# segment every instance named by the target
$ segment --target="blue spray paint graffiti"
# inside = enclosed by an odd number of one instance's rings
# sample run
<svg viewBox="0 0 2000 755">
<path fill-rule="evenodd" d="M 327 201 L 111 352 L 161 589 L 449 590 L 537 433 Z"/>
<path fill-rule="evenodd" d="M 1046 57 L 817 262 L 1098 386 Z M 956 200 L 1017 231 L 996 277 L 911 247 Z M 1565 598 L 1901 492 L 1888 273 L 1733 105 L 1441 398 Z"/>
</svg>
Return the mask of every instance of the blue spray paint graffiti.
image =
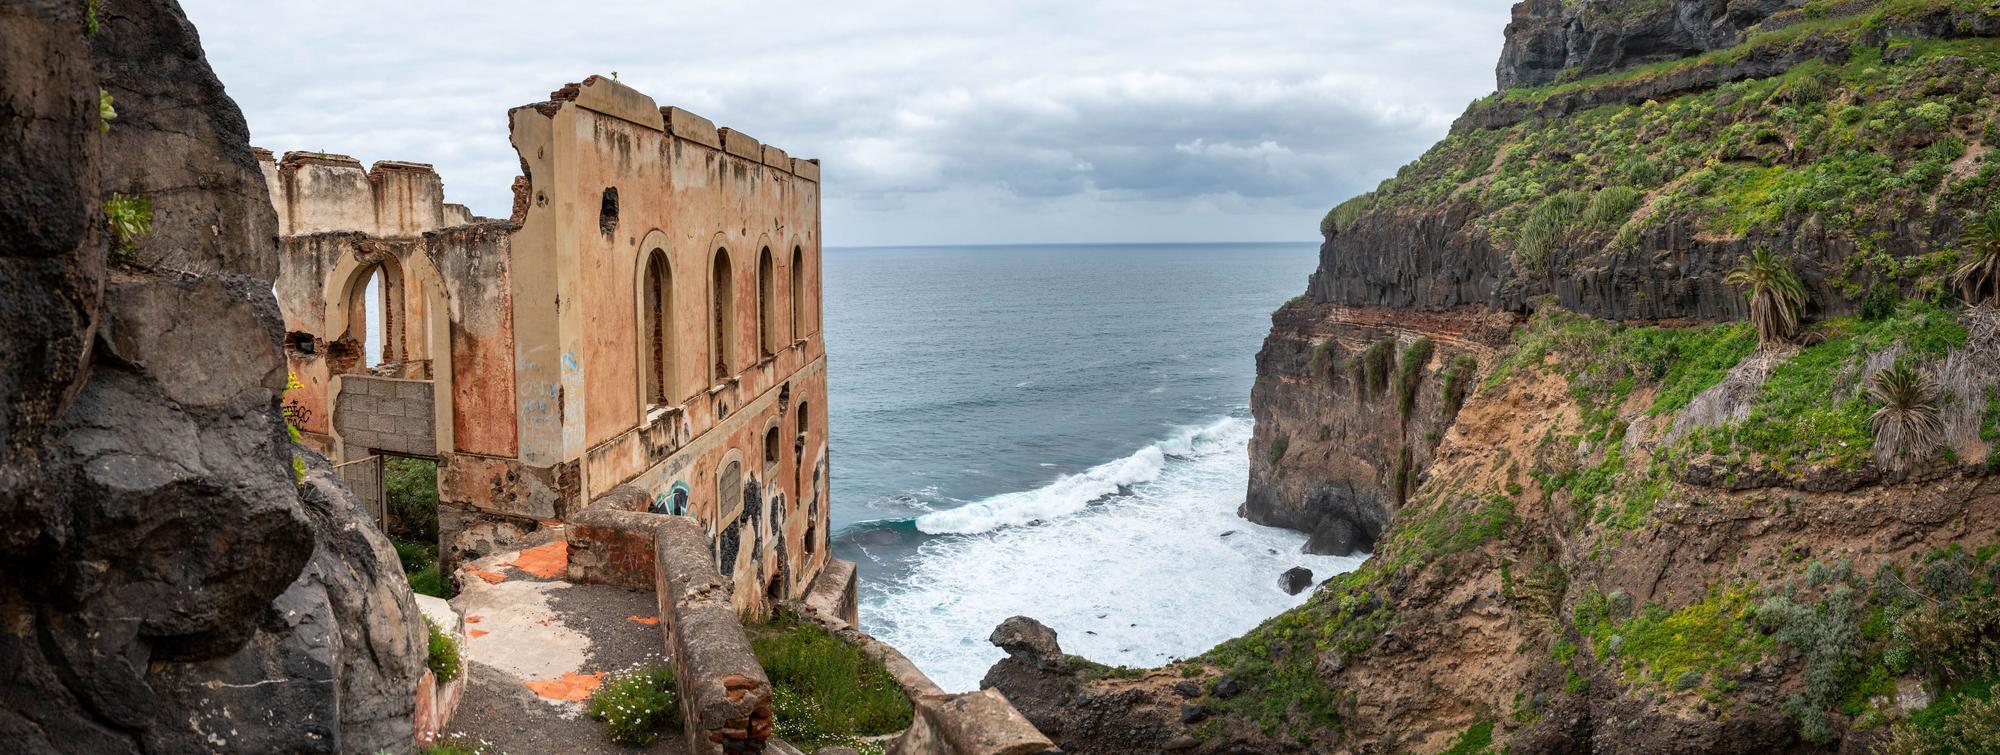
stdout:
<svg viewBox="0 0 2000 755">
<path fill-rule="evenodd" d="M 687 516 L 687 505 L 690 495 L 689 487 L 683 481 L 675 481 L 668 490 L 656 494 L 649 509 L 650 513 L 678 516 Z"/>
</svg>

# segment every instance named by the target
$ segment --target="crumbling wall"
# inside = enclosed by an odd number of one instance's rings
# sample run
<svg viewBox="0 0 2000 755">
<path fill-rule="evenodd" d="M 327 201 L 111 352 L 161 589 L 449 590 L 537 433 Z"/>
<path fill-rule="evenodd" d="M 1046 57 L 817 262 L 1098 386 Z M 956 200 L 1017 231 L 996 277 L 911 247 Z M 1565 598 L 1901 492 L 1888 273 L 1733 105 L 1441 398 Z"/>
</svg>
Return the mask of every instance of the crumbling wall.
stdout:
<svg viewBox="0 0 2000 755">
<path fill-rule="evenodd" d="M 667 653 L 674 668 L 689 753 L 761 752 L 772 730 L 772 693 L 770 682 L 757 661 L 729 599 L 728 588 L 711 563 L 708 542 L 692 520 L 666 516 L 656 529 L 657 592 Z"/>
<path fill-rule="evenodd" d="M 358 232 L 381 238 L 411 237 L 434 230 L 475 221 L 465 206 L 444 204 L 442 181 L 430 164 L 381 160 L 367 170 L 351 156 L 319 152 L 287 152 L 280 160 L 267 150 L 254 151 L 269 187 L 270 200 L 278 215 L 280 236 L 307 235 L 332 232 Z"/>
<path fill-rule="evenodd" d="M 0 207 L 0 452 L 0 664 L 0 751 L 97 753 L 283 749 L 305 753 L 408 748 L 413 685 L 423 662 L 407 586 L 385 541 L 357 522 L 351 506 L 322 476 L 298 486 L 277 399 L 286 379 L 277 309 L 271 297 L 276 226 L 241 116 L 206 64 L 193 29 L 174 2 L 131 0 L 96 5 L 94 34 L 80 2 L 0 4 L 0 173 L 12 193 Z M 116 194 L 151 205 L 150 231 L 124 240 L 108 234 L 104 206 Z M 111 95 L 119 117 L 100 126 L 99 94 Z"/>
</svg>

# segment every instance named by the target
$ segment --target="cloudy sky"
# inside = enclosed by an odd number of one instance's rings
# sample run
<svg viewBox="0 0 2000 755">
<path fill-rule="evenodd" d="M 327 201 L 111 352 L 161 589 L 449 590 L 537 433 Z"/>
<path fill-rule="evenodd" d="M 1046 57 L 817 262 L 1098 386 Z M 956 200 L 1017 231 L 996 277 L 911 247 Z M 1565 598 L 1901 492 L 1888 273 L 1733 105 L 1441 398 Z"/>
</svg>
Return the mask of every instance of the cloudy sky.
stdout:
<svg viewBox="0 0 2000 755">
<path fill-rule="evenodd" d="M 508 142 L 505 112 L 591 73 L 617 72 L 623 83 L 824 165 L 824 234 L 830 245 L 1063 242 L 1312 240 L 1325 208 L 1378 182 L 1439 138 L 1468 101 L 1489 92 L 1509 0 L 1363 0 L 907 2 L 903 0 L 743 2 L 624 2 L 377 0 L 183 0 L 216 70 L 248 118 L 255 144 L 278 151 L 304 149 L 436 164 L 449 197 L 486 216 L 505 216 L 518 161 Z"/>
</svg>

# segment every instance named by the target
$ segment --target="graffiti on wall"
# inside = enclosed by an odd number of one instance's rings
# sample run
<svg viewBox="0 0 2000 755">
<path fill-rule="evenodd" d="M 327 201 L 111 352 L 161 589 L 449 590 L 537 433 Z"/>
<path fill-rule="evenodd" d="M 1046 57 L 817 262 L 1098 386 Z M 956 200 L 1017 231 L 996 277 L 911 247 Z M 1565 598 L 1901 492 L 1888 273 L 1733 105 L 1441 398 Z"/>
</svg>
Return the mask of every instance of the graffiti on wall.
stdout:
<svg viewBox="0 0 2000 755">
<path fill-rule="evenodd" d="M 689 516 L 688 504 L 691 494 L 690 487 L 683 481 L 677 480 L 665 491 L 656 493 L 649 508 L 649 513 L 677 516 Z"/>
</svg>

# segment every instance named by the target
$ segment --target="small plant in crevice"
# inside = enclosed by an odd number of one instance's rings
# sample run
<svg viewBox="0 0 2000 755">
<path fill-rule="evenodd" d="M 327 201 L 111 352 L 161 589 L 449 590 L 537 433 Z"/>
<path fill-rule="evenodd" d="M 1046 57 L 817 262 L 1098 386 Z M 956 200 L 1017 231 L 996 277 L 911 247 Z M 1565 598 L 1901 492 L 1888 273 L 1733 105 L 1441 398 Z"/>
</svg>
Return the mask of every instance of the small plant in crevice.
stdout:
<svg viewBox="0 0 2000 755">
<path fill-rule="evenodd" d="M 1363 378 L 1365 389 L 1356 392 L 1360 395 L 1379 395 L 1388 389 L 1390 373 L 1395 361 L 1395 343 L 1393 339 L 1387 339 L 1373 343 L 1367 349 L 1357 367 L 1357 374 Z"/>
<path fill-rule="evenodd" d="M 99 88 L 99 102 L 100 132 L 108 132 L 111 122 L 117 119 L 117 112 L 113 103 L 113 98 L 106 90 Z"/>
<path fill-rule="evenodd" d="M 1308 365 L 1309 373 L 1315 377 L 1323 378 L 1330 383 L 1334 382 L 1340 371 L 1337 342 L 1331 337 L 1314 346 Z"/>
<path fill-rule="evenodd" d="M 1289 446 L 1289 434 L 1281 433 L 1271 440 L 1267 448 L 1266 459 L 1268 464 L 1275 465 L 1282 460 Z"/>
<path fill-rule="evenodd" d="M 1455 416 L 1463 406 L 1478 370 L 1478 360 L 1470 354 L 1460 354 L 1451 359 L 1442 374 L 1442 387 L 1441 391 L 1443 412 L 1446 416 Z"/>
<path fill-rule="evenodd" d="M 1418 388 L 1424 375 L 1424 370 L 1433 354 L 1434 346 L 1428 337 L 1420 337 L 1401 354 L 1397 375 L 1398 403 L 1398 415 L 1400 420 L 1407 421 L 1416 404 Z"/>
<path fill-rule="evenodd" d="M 1962 262 L 1951 274 L 1952 283 L 1966 303 L 1973 306 L 2000 305 L 2000 206 L 1982 214 L 1968 223 L 1960 237 Z"/>
<path fill-rule="evenodd" d="M 85 0 L 85 23 L 87 36 L 94 36 L 98 34 L 101 28 L 98 10 L 101 6 L 101 0 Z"/>
<path fill-rule="evenodd" d="M 1797 335 L 1808 296 L 1807 291 L 1788 261 L 1766 248 L 1760 247 L 1740 261 L 1724 278 L 1725 283 L 1743 288 L 1746 296 L 1750 299 L 1751 319 L 1761 342 L 1766 344 L 1790 342 Z"/>
<path fill-rule="evenodd" d="M 127 257 L 133 252 L 137 239 L 151 231 L 154 215 L 151 201 L 147 197 L 114 193 L 112 197 L 104 202 L 103 208 L 114 242 L 112 250 L 114 257 Z"/>
<path fill-rule="evenodd" d="M 1888 460 L 1892 466 L 1901 466 L 1906 460 L 1935 448 L 1941 443 L 1944 429 L 1939 410 L 1939 392 L 1927 374 L 1906 363 L 1899 363 L 1878 373 L 1869 381 L 1868 397 L 1883 405 L 1870 416 L 1870 423 L 1875 435 L 1878 455 Z"/>
<path fill-rule="evenodd" d="M 447 683 L 458 677 L 465 670 L 458 641 L 426 616 L 425 622 L 428 633 L 428 647 L 426 664 L 440 684 Z"/>
<path fill-rule="evenodd" d="M 611 675 L 589 700 L 586 711 L 591 717 L 604 723 L 610 738 L 616 743 L 633 747 L 647 747 L 656 740 L 660 731 L 680 723 L 674 672 L 670 666 L 658 663 Z"/>
</svg>

